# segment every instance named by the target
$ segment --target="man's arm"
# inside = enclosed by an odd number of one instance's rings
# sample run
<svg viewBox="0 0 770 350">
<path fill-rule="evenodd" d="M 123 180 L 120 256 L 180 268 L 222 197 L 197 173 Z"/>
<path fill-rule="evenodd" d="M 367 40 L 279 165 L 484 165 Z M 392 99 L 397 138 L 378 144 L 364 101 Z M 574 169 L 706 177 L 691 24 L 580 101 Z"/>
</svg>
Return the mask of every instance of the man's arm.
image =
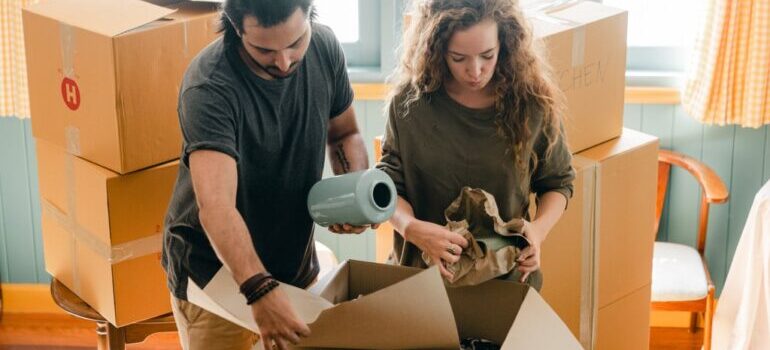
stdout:
<svg viewBox="0 0 770 350">
<path fill-rule="evenodd" d="M 198 150 L 190 154 L 189 161 L 192 180 L 199 210 L 200 221 L 218 257 L 233 274 L 238 286 L 257 273 L 266 271 L 255 250 L 248 228 L 236 207 L 237 169 L 235 160 L 230 156 L 220 152 L 208 150 Z M 261 334 L 266 344 L 276 343 L 279 349 L 286 349 L 289 342 L 297 344 L 300 336 L 309 336 L 309 329 L 296 315 L 289 302 L 288 298 L 280 288 L 275 289 L 251 305 L 253 315 L 260 329 Z"/>
<path fill-rule="evenodd" d="M 358 129 L 353 106 L 351 105 L 348 109 L 338 116 L 330 120 L 327 138 L 327 147 L 329 156 L 334 174 L 337 175 L 368 169 L 368 157 L 363 138 Z"/>
<path fill-rule="evenodd" d="M 363 138 L 358 129 L 354 110 L 352 105 L 341 114 L 330 121 L 327 138 L 327 147 L 332 169 L 335 175 L 339 175 L 366 169 L 369 167 L 368 162 L 368 157 Z M 353 226 L 346 223 L 339 223 L 329 226 L 330 231 L 337 233 L 361 233 L 368 227 L 364 226 Z M 376 229 L 379 223 L 374 223 L 371 227 Z"/>
<path fill-rule="evenodd" d="M 219 258 L 233 274 L 236 281 L 239 285 L 252 276 L 260 272 L 265 272 L 265 268 L 256 253 L 247 227 L 235 204 L 237 185 L 237 171 L 235 160 L 231 157 L 221 152 L 205 150 L 192 152 L 189 161 L 192 180 L 199 210 L 200 221 Z"/>
</svg>

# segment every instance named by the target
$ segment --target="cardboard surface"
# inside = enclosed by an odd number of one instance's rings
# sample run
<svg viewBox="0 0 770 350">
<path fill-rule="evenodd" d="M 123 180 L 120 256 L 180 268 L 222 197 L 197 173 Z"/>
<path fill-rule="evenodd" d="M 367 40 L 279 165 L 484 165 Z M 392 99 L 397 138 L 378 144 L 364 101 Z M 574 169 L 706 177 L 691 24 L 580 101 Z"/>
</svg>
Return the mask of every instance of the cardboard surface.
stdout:
<svg viewBox="0 0 770 350">
<path fill-rule="evenodd" d="M 178 162 L 174 161 L 127 175 L 120 175 L 92 163 L 68 154 L 61 148 L 42 140 L 36 140 L 41 198 L 44 253 L 47 271 L 73 291 L 114 325 L 120 326 L 140 321 L 171 312 L 165 275 L 160 265 L 162 224 L 177 174 Z"/>
<path fill-rule="evenodd" d="M 213 4 L 181 2 L 165 8 L 137 0 L 113 1 L 87 0 L 41 2 L 23 9 L 23 16 L 33 133 L 36 138 L 44 139 L 66 149 L 70 153 L 122 174 L 176 159 L 181 149 L 181 135 L 178 124 L 177 107 L 179 88 L 185 70 L 192 59 L 203 48 L 216 38 L 217 11 Z"/>
<path fill-rule="evenodd" d="M 541 270 L 543 274 L 543 286 L 541 293 L 543 297 L 586 348 L 590 347 L 592 327 L 594 290 L 594 233 L 595 185 L 597 162 L 577 155 L 573 159 L 572 164 L 577 176 L 573 182 L 574 192 L 566 210 L 551 231 L 541 247 Z"/>
<path fill-rule="evenodd" d="M 645 285 L 620 299 L 598 310 L 597 332 L 595 346 L 595 350 L 613 350 L 617 349 L 640 350 L 649 350 L 650 323 L 650 301 L 651 285 Z"/>
<path fill-rule="evenodd" d="M 575 191 L 568 207 L 543 244 L 541 265 L 544 277 L 542 295 L 565 322 L 584 347 L 589 348 L 596 342 L 595 328 L 597 324 L 599 309 L 614 303 L 651 282 L 653 231 L 657 175 L 657 141 L 655 137 L 631 130 L 624 130 L 622 136 L 574 155 L 573 162 L 577 177 L 573 183 Z"/>
<path fill-rule="evenodd" d="M 567 101 L 567 112 L 565 120 L 565 126 L 569 148 L 575 153 L 621 135 L 625 85 L 626 52 L 627 12 L 590 1 L 571 2 L 564 5 L 550 8 L 546 5 L 564 2 L 535 0 L 522 2 L 525 13 L 533 26 L 535 36 L 543 40 L 547 51 L 548 62 L 552 67 L 559 86 L 565 94 Z"/>
<path fill-rule="evenodd" d="M 539 349 L 581 349 L 580 345 L 556 315 L 537 293 L 526 285 L 505 281 L 491 281 L 478 286 L 445 289 L 437 268 L 421 269 L 356 261 L 346 261 L 309 291 L 283 285 L 292 304 L 311 329 L 311 336 L 302 340 L 300 346 L 309 348 L 400 349 L 430 348 L 437 349 L 458 349 L 460 337 L 483 337 L 500 342 L 504 349 L 519 349 L 537 343 Z M 203 290 L 191 282 L 188 286 L 188 299 L 195 304 L 257 332 L 257 327 L 245 302 L 229 272 L 223 268 Z"/>
<path fill-rule="evenodd" d="M 657 168 L 658 138 L 630 129 L 624 129 L 621 137 L 592 148 L 578 155 L 598 162 L 596 186 L 596 229 L 595 238 L 597 249 L 596 273 L 598 280 L 597 307 L 600 309 L 651 282 L 654 235 L 655 204 L 657 192 Z"/>
</svg>

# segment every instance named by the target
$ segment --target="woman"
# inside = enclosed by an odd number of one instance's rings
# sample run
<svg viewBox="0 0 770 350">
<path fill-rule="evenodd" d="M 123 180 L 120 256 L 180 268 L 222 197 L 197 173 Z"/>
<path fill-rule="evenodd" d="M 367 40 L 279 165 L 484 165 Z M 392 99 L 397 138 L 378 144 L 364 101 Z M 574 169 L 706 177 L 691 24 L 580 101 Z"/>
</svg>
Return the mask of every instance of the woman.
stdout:
<svg viewBox="0 0 770 350">
<path fill-rule="evenodd" d="M 495 197 L 502 219 L 525 218 L 524 234 L 532 244 L 519 254 L 517 269 L 505 277 L 528 283 L 539 289 L 540 248 L 549 231 L 561 216 L 572 193 L 573 171 L 561 124 L 563 98 L 534 46 L 532 34 L 516 2 L 509 0 L 417 0 L 412 13 L 411 24 L 405 34 L 403 51 L 388 104 L 389 117 L 383 147 L 383 157 L 377 167 L 390 175 L 396 184 L 399 196 L 396 212 L 390 221 L 396 230 L 393 257 L 398 264 L 427 267 L 421 256 L 424 252 L 432 262 L 438 262 L 442 275 L 451 280 L 453 274 L 443 265 L 456 262 L 468 242 L 460 235 L 445 229 L 444 210 L 465 186 L 482 189 Z M 533 220 L 529 220 L 529 195 L 537 194 L 537 211 Z"/>
</svg>

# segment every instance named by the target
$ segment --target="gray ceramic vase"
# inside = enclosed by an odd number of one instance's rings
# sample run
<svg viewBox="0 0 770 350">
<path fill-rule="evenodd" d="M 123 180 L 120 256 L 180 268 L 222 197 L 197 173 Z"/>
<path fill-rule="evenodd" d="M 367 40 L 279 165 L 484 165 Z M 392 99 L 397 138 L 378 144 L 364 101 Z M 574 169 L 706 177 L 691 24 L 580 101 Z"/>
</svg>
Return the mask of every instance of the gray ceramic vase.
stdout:
<svg viewBox="0 0 770 350">
<path fill-rule="evenodd" d="M 322 226 L 329 226 L 333 224 L 349 224 L 359 226 L 384 222 L 392 216 L 395 210 L 397 197 L 395 186 L 391 178 L 382 170 L 372 169 L 341 175 L 321 180 L 312 187 L 309 193 L 307 203 L 310 215 L 315 222 Z"/>
</svg>

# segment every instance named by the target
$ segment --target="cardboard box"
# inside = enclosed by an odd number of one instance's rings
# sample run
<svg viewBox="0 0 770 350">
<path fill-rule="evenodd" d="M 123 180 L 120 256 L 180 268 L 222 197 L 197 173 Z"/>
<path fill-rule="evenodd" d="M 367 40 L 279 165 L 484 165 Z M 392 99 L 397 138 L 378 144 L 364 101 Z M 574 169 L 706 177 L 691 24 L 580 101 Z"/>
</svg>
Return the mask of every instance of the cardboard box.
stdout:
<svg viewBox="0 0 770 350">
<path fill-rule="evenodd" d="M 542 248 L 541 264 L 544 277 L 543 296 L 580 340 L 585 348 L 590 348 L 599 341 L 595 329 L 602 315 L 608 313 L 599 311 L 612 305 L 614 310 L 638 316 L 636 310 L 647 310 L 647 315 L 638 315 L 649 318 L 649 298 L 642 300 L 638 298 L 618 304 L 619 300 L 651 283 L 652 246 L 657 174 L 657 141 L 654 137 L 631 130 L 624 130 L 621 137 L 574 155 L 573 162 L 577 177 L 573 183 L 575 191 L 567 209 L 550 233 Z M 639 323 L 629 324 L 625 322 L 617 334 L 635 334 L 647 328 Z"/>
<path fill-rule="evenodd" d="M 596 274 L 598 279 L 597 306 L 600 309 L 651 283 L 655 212 L 657 191 L 657 170 L 658 138 L 630 129 L 624 129 L 621 137 L 592 148 L 577 155 L 598 162 L 596 182 L 595 243 L 597 248 Z"/>
<path fill-rule="evenodd" d="M 626 296 L 598 310 L 598 319 L 595 349 L 600 350 L 614 350 L 618 349 L 631 350 L 648 350 L 650 333 L 650 301 L 651 285 L 646 285 Z"/>
<path fill-rule="evenodd" d="M 127 175 L 121 175 L 66 153 L 63 149 L 42 140 L 37 140 L 37 152 L 42 213 L 42 229 L 46 270 L 74 292 L 114 325 L 120 326 L 144 320 L 170 312 L 170 303 L 165 274 L 160 265 L 160 252 L 162 245 L 162 225 L 177 174 L 178 162 L 174 161 Z"/>
<path fill-rule="evenodd" d="M 568 109 L 566 114 L 565 125 L 569 148 L 575 153 L 621 135 L 625 88 L 627 12 L 590 1 L 568 2 L 559 1 L 525 0 L 522 5 L 528 18 L 533 26 L 535 36 L 543 40 L 547 49 L 548 61 L 552 67 L 559 85 L 566 96 Z"/>
<path fill-rule="evenodd" d="M 289 286 L 283 286 L 300 318 L 308 324 L 312 332 L 311 336 L 302 340 L 299 347 L 308 348 L 394 349 L 458 349 L 460 338 L 480 337 L 502 344 L 502 349 L 581 349 L 580 344 L 537 292 L 526 285 L 505 281 L 491 281 L 475 287 L 446 288 L 436 267 L 424 270 L 415 268 L 356 261 L 346 261 L 315 286 L 309 292 Z M 224 267 L 202 291 L 193 282 L 188 285 L 188 300 L 231 321 L 257 332 L 251 313 L 230 274 Z"/>
<path fill-rule="evenodd" d="M 106 1 L 100 0 L 43 1 L 23 9 L 23 18 L 33 135 L 53 143 L 73 154 L 122 174 L 178 158 L 181 147 L 181 133 L 178 125 L 177 106 L 179 87 L 188 64 L 199 51 L 216 38 L 217 12 L 214 4 L 183 2 L 165 8 L 137 0 Z"/>
<path fill-rule="evenodd" d="M 541 293 L 543 297 L 580 341 L 584 348 L 591 348 L 593 328 L 595 279 L 594 272 L 594 233 L 595 185 L 597 165 L 595 161 L 576 155 L 572 163 L 577 175 L 573 182 L 574 192 L 566 210 L 551 231 L 541 247 L 541 269 L 544 278 Z M 534 218 L 535 208 L 533 204 L 530 216 Z M 533 198 L 530 203 L 536 203 Z"/>
</svg>

